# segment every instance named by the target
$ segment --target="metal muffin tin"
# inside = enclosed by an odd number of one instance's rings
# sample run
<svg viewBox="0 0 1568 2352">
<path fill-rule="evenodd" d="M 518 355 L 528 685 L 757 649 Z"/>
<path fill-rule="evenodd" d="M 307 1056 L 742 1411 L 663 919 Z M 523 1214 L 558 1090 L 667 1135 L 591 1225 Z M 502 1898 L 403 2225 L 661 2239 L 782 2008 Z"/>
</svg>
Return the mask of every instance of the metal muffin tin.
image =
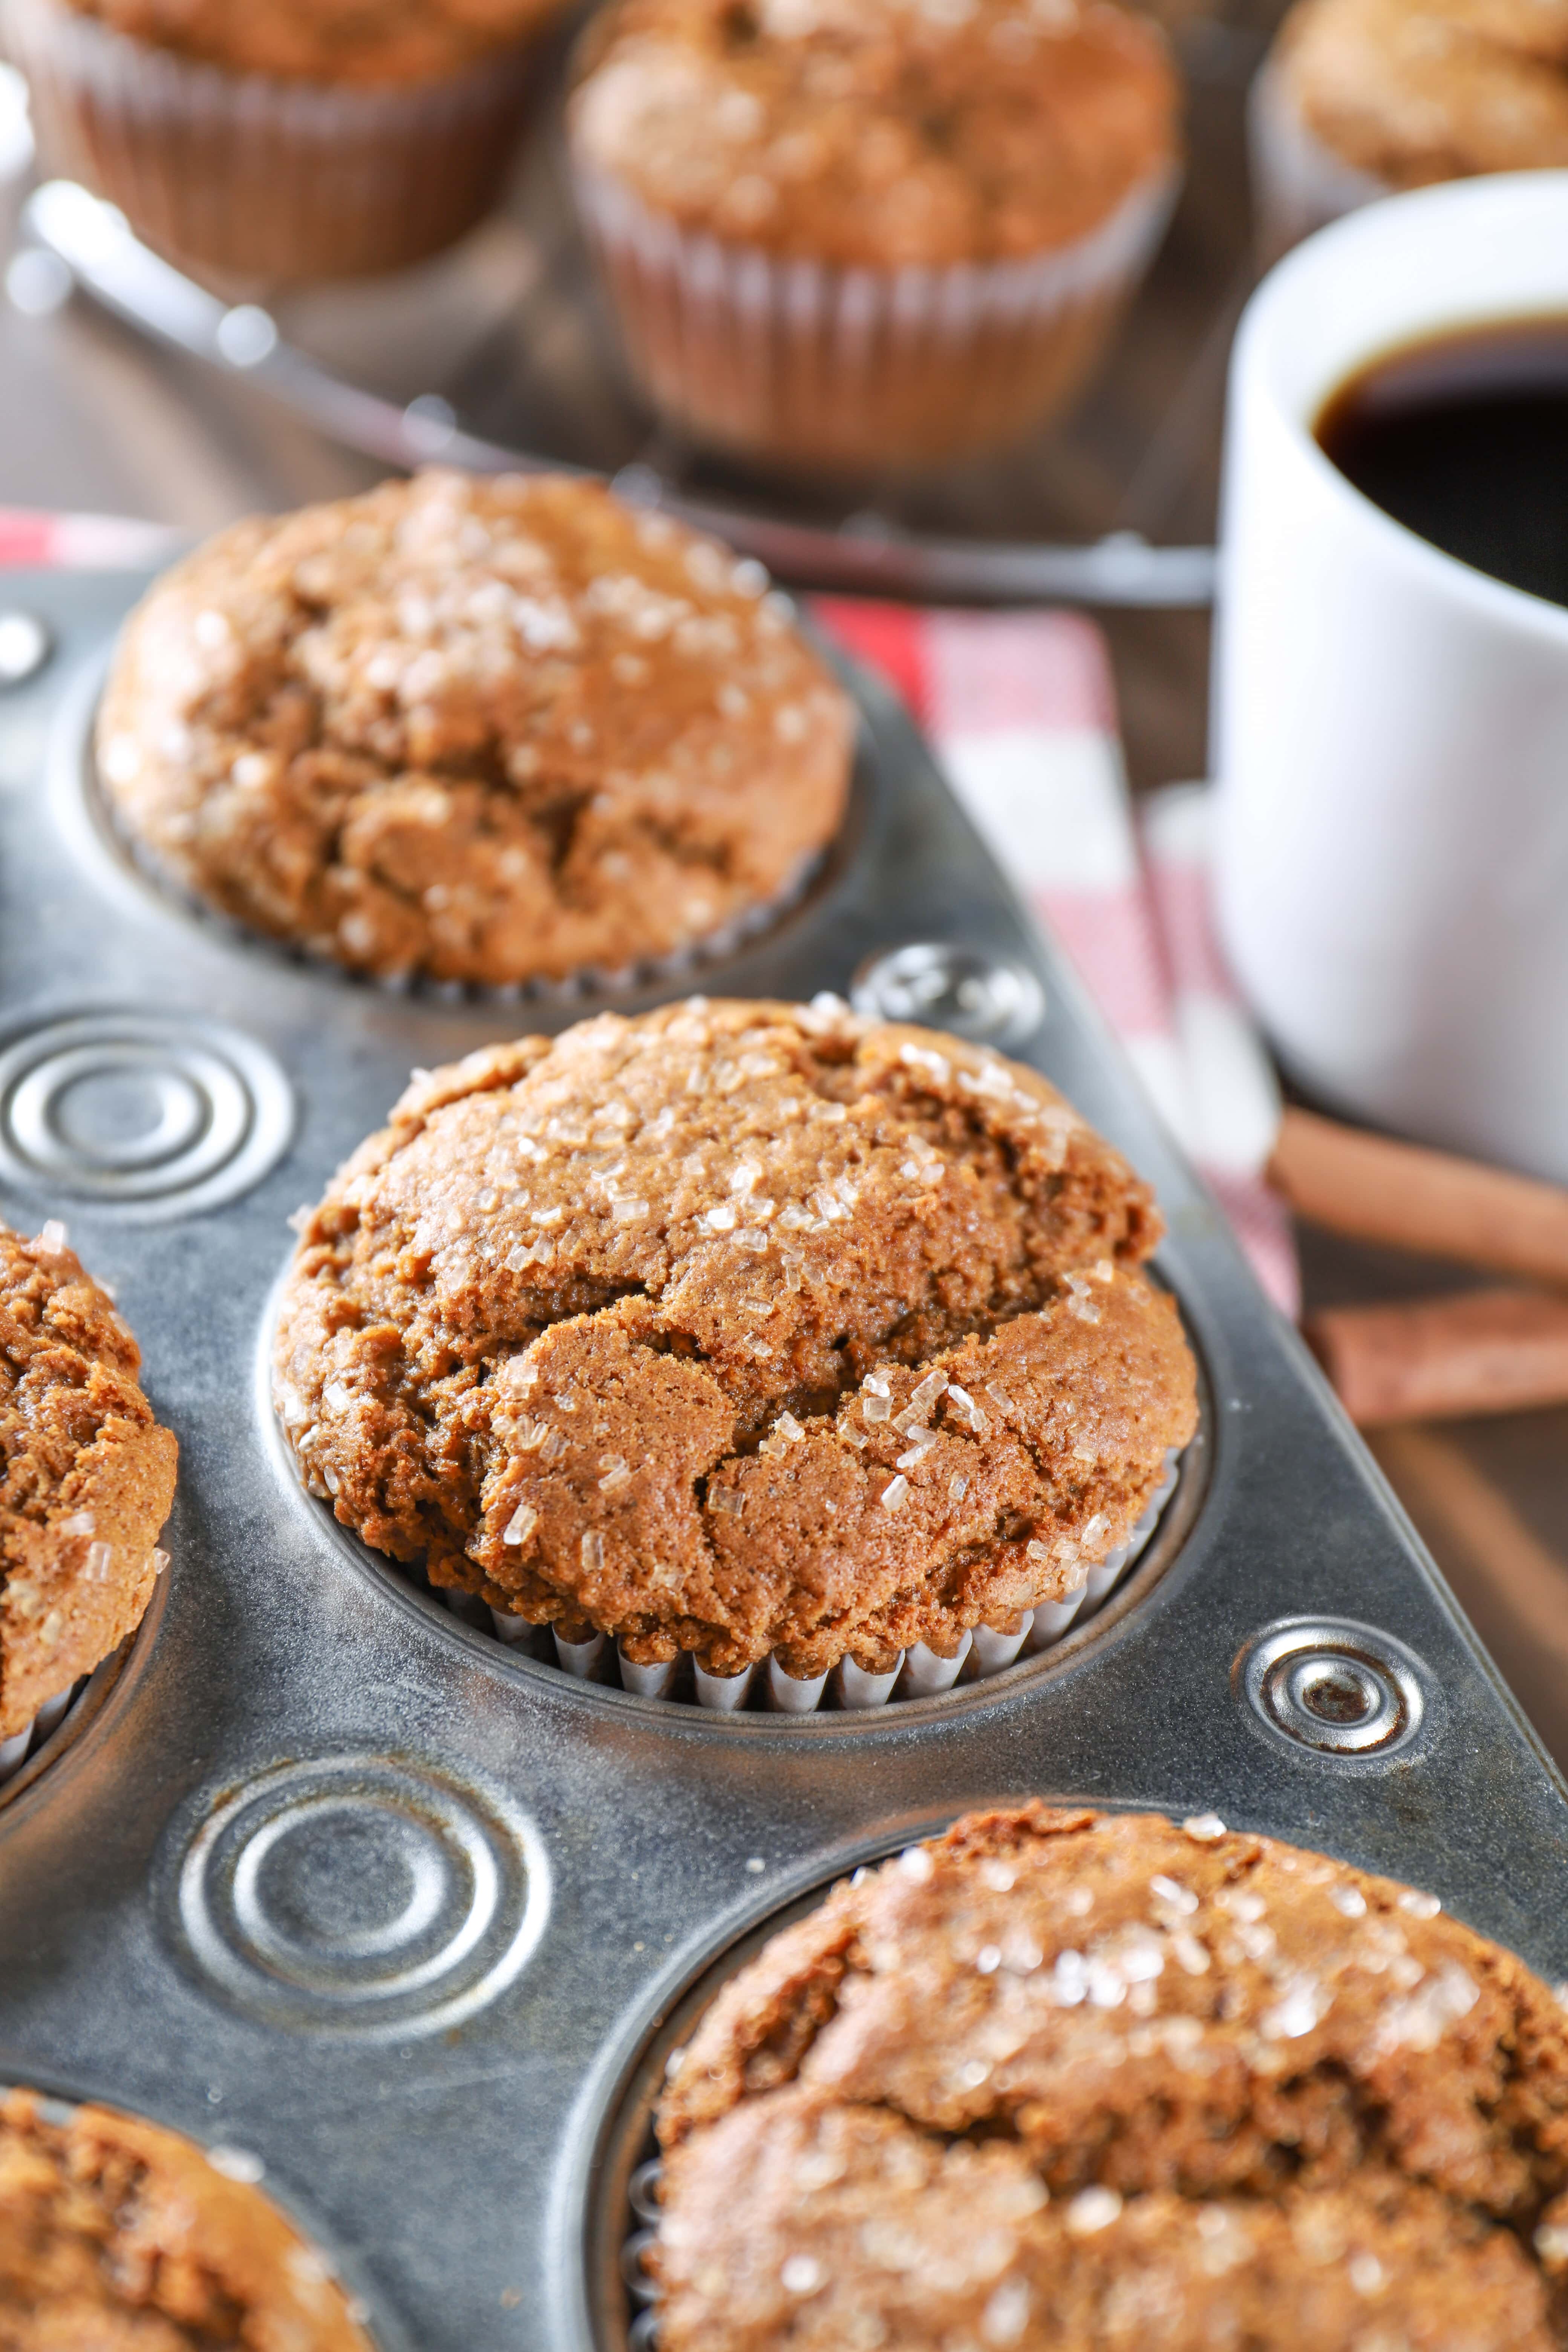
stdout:
<svg viewBox="0 0 1568 2352">
<path fill-rule="evenodd" d="M 13 574 L 8 593 L 49 628 L 54 658 L 0 705 L 0 1208 L 25 1228 L 60 1216 L 89 1267 L 112 1284 L 145 1351 L 147 1390 L 183 1448 L 168 1575 L 122 1666 L 0 1798 L 0 2078 L 117 2103 L 262 2161 L 266 2179 L 353 2278 L 381 2343 L 435 2352 L 608 2352 L 629 2325 L 611 2246 L 662 2023 L 731 1948 L 842 1870 L 973 1804 L 1033 1793 L 1219 1814 L 1418 1883 L 1552 1979 L 1568 1975 L 1568 1796 L 1295 1337 L 1260 1298 L 1215 1209 L 1174 1152 L 1067 966 L 1035 935 L 892 701 L 867 681 L 859 824 L 804 902 L 700 984 L 742 996 L 918 986 L 928 1020 L 1000 1029 L 1154 1181 L 1172 1228 L 1157 1265 L 1180 1298 L 1211 1400 L 1200 1470 L 1130 1580 L 1081 1633 L 993 1679 L 867 1713 L 724 1716 L 583 1682 L 469 1628 L 345 1542 L 289 1475 L 256 1374 L 292 1210 L 384 1115 L 408 1075 L 501 1036 L 671 994 L 664 982 L 519 1004 L 379 991 L 248 945 L 160 896 L 85 816 L 80 784 L 90 677 L 140 580 Z M 216 1166 L 214 1058 L 249 1092 L 249 1110 Z M 33 1089 L 18 1136 L 16 1071 Z"/>
</svg>

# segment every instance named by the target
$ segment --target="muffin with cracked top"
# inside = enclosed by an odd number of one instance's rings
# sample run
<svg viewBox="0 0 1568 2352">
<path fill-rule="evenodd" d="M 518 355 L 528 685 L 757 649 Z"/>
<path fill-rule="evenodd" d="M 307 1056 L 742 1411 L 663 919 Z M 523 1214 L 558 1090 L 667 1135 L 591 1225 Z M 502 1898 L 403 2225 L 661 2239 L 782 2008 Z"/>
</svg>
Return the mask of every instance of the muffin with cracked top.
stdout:
<svg viewBox="0 0 1568 2352">
<path fill-rule="evenodd" d="M 1186 1822 L 1032 1806 L 964 1818 L 950 1832 L 842 1885 L 727 1983 L 672 2063 L 657 2124 L 665 2157 L 658 2239 L 659 2343 L 676 2352 L 838 2352 L 847 2346 L 1017 2347 L 1017 2352 L 1552 2352 L 1568 2342 L 1568 2014 L 1516 1958 L 1444 1915 L 1436 1897 L 1200 1816 Z"/>
<path fill-rule="evenodd" d="M 1085 380 L 1158 243 L 1171 200 L 1179 148 L 1177 76 L 1154 23 L 1108 0 L 612 0 L 586 33 L 568 122 L 576 189 L 635 375 L 657 408 L 697 439 L 774 466 L 852 473 L 937 467 L 1018 440 L 1068 404 Z"/>
<path fill-rule="evenodd" d="M 155 1547 L 173 1501 L 177 1454 L 175 1438 L 157 1423 L 137 1380 L 141 1360 L 136 1342 L 108 1293 L 85 1272 L 58 1223 L 50 1223 L 31 1241 L 0 1225 L 0 1769 L 18 1762 L 35 1716 L 109 1655 L 142 1620 L 164 1559 Z"/>
<path fill-rule="evenodd" d="M 333 2277 L 331 2267 L 255 2185 L 260 2163 L 240 2150 L 204 2150 L 175 2133 L 99 2105 L 68 2106 L 26 2089 L 0 2090 L 0 2352 L 372 2352 L 358 2307 Z"/>
<path fill-rule="evenodd" d="M 613 1015 L 479 1054 L 416 1082 L 307 1217 L 275 1344 L 277 1405 L 304 1477 L 368 1543 L 513 1617 L 613 1634 L 638 1664 L 692 1654 L 706 1672 L 731 1676 L 770 1653 L 802 1680 L 851 1656 L 870 1672 L 917 1643 L 950 1654 L 963 1633 L 1073 1593 L 1139 1520 L 1195 1425 L 1194 1370 L 1173 1302 L 1140 1271 L 1163 1230 L 1147 1188 L 1046 1082 L 1022 1067 L 942 1035 L 858 1019 L 846 1007 L 695 1000 L 628 1021 Z"/>
<path fill-rule="evenodd" d="M 236 525 L 161 579 L 126 625 L 98 723 L 98 768 L 116 816 L 134 842 L 188 890 L 240 923 L 378 979 L 414 975 L 496 988 L 682 955 L 786 896 L 839 827 L 849 786 L 853 708 L 772 595 L 762 567 L 586 481 L 551 477 L 475 478 L 438 471 L 339 503 Z"/>
</svg>

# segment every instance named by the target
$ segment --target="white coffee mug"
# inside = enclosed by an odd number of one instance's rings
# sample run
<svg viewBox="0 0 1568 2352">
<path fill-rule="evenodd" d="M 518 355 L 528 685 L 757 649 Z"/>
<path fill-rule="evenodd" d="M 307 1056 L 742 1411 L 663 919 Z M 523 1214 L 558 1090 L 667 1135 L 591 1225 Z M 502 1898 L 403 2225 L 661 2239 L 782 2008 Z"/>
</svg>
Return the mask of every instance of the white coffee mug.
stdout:
<svg viewBox="0 0 1568 2352">
<path fill-rule="evenodd" d="M 1226 434 L 1213 743 L 1221 925 L 1235 971 L 1289 1069 L 1327 1103 L 1426 1140 L 1568 1181 L 1568 611 L 1478 573 L 1397 524 L 1354 488 L 1316 445 L 1312 426 L 1327 398 L 1369 360 L 1445 331 L 1531 315 L 1568 314 L 1568 171 L 1458 182 L 1384 201 L 1322 230 L 1270 272 L 1247 307 L 1233 354 Z"/>
</svg>

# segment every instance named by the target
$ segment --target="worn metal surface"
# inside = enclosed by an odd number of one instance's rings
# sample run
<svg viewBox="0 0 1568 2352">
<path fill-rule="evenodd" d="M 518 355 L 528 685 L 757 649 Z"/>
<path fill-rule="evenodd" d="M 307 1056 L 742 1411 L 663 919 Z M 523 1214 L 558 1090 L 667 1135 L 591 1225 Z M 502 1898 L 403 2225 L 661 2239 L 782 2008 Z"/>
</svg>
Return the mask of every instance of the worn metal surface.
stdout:
<svg viewBox="0 0 1568 2352">
<path fill-rule="evenodd" d="M 344 1543 L 286 1471 L 257 1377 L 268 1297 L 290 1245 L 284 1219 L 382 1116 L 408 1074 L 527 1024 L 555 1028 L 603 999 L 510 1005 L 381 992 L 250 946 L 157 897 L 84 817 L 79 798 L 83 684 L 136 584 L 122 578 L 16 576 L 12 598 L 44 619 L 58 650 L 43 674 L 0 700 L 0 1055 L 68 1018 L 75 1054 L 100 1014 L 161 1041 L 167 1082 L 72 1062 L 74 1097 L 54 1124 L 95 1167 L 158 1129 L 190 1149 L 184 1047 L 237 1031 L 292 1088 L 296 1119 L 249 1191 L 189 1215 L 165 1189 L 157 1220 L 133 1222 L 55 1162 L 41 1192 L 0 1167 L 0 1208 L 15 1223 L 63 1214 L 88 1264 L 113 1284 L 146 1352 L 148 1391 L 182 1441 L 182 1472 L 159 1610 L 80 1735 L 0 1806 L 0 2075 L 115 2100 L 263 2158 L 269 2180 L 348 2263 L 386 2344 L 584 2352 L 591 2341 L 586 2209 L 607 2122 L 656 2023 L 724 1948 L 842 1865 L 970 1802 L 1034 1792 L 1220 1813 L 1415 1881 L 1553 1977 L 1568 1974 L 1568 1798 L 1294 1337 L 1261 1301 L 1218 1215 L 1177 1159 L 1067 970 L 1035 937 L 893 705 L 870 688 L 861 826 L 815 896 L 700 985 L 716 993 L 845 992 L 868 959 L 908 942 L 950 941 L 1035 974 L 1046 1017 L 1014 1050 L 1050 1075 L 1158 1185 L 1173 1228 L 1160 1257 L 1202 1354 L 1214 1404 L 1206 1493 L 1176 1557 L 1064 1648 L 953 1696 L 854 1717 L 728 1718 L 579 1683 L 468 1630 Z M 1389 1748 L 1335 1753 L 1268 1728 L 1248 1697 L 1244 1652 L 1283 1620 L 1348 1621 L 1369 1656 L 1381 1638 L 1416 1679 L 1420 1718 Z"/>
</svg>

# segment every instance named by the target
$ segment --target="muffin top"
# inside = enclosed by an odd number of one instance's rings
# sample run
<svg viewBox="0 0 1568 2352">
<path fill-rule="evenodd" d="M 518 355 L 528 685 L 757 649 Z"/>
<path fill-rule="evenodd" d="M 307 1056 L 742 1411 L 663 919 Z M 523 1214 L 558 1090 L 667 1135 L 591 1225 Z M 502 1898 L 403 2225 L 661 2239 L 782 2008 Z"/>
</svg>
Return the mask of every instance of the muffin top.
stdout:
<svg viewBox="0 0 1568 2352">
<path fill-rule="evenodd" d="M 371 2352 L 370 2343 L 324 2258 L 299 2237 L 268 2199 L 251 2185 L 256 2160 L 215 2148 L 210 2155 L 176 2135 L 113 2110 L 89 2105 L 68 2107 L 20 2089 L 0 2093 L 0 2343 L 7 2352 L 216 2352 L 221 2346 L 253 2352 Z"/>
<path fill-rule="evenodd" d="M 449 76 L 528 35 L 560 10 L 562 0 L 69 0 L 69 6 L 121 33 L 231 70 L 285 79 L 375 86 L 410 84 Z"/>
<path fill-rule="evenodd" d="M 1020 2352 L 1210 2352 L 1217 2345 L 1283 2352 L 1548 2352 L 1568 2341 L 1568 2021 L 1562 2001 L 1510 1954 L 1443 1916 L 1436 1898 L 1219 1823 L 1034 1806 L 963 1819 L 949 1833 L 841 1886 L 727 1984 L 673 2065 L 661 2108 L 660 2344 L 669 2352 L 816 2352 L 849 2345 L 1017 2347 Z"/>
<path fill-rule="evenodd" d="M 1563 0 L 1303 0 L 1286 21 L 1277 54 L 1285 86 L 1309 129 L 1342 159 L 1392 186 L 1409 187 L 1480 173 L 1568 165 L 1568 6 Z"/>
<path fill-rule="evenodd" d="M 153 1549 L 173 1500 L 178 1447 L 171 1433 L 158 1425 L 137 1381 L 141 1353 L 109 1295 L 87 1275 L 56 1223 L 30 1241 L 0 1225 L 0 1741 L 24 1730 L 43 1703 L 65 1690 L 113 1650 L 144 1614 L 163 1556 Z"/>
<path fill-rule="evenodd" d="M 438 471 L 281 519 L 253 519 L 227 530 L 161 579 L 126 625 L 99 721 L 99 771 L 118 815 L 167 871 L 237 920 L 380 978 L 413 973 L 490 986 L 627 964 L 683 950 L 781 894 L 838 827 L 847 793 L 853 730 L 852 708 L 772 596 L 762 567 L 587 482 L 550 477 L 483 479 Z"/>
<path fill-rule="evenodd" d="M 1178 88 L 1163 39 L 1153 25 L 1107 0 L 614 0 L 587 34 L 571 120 L 578 160 L 630 185 L 648 205 L 690 228 L 782 254 L 881 268 L 1029 257 L 1095 230 L 1133 190 L 1168 172 L 1176 157 Z"/>
<path fill-rule="evenodd" d="M 791 1674 L 816 1675 L 848 1653 L 873 1665 L 912 1641 L 944 1642 L 1074 1589 L 1138 1519 L 1194 1423 L 1194 1374 L 1173 1303 L 1135 1271 L 1162 1231 L 1147 1189 L 1042 1079 L 995 1056 L 919 1030 L 859 1021 L 834 999 L 812 1007 L 694 1000 L 629 1021 L 610 1015 L 481 1054 L 416 1082 L 307 1217 L 278 1333 L 276 1400 L 305 1477 L 368 1542 L 533 1622 L 616 1633 L 639 1663 L 689 1651 L 726 1675 L 775 1649 Z"/>
</svg>

